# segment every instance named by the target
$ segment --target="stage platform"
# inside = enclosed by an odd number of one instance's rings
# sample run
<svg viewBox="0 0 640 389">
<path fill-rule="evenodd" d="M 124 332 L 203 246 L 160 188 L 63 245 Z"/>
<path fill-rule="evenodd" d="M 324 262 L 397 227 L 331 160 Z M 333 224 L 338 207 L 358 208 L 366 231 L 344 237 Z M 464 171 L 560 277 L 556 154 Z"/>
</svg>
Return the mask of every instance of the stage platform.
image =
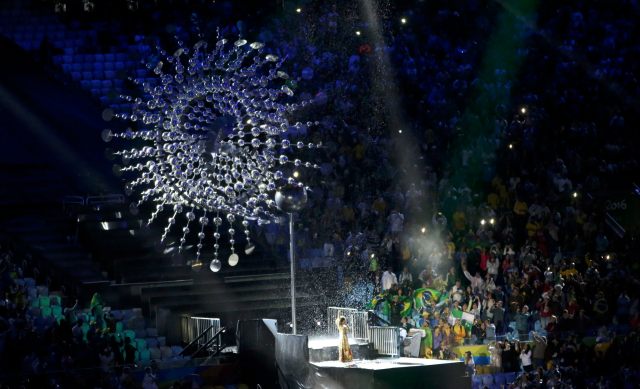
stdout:
<svg viewBox="0 0 640 389">
<path fill-rule="evenodd" d="M 381 358 L 373 360 L 355 360 L 349 363 L 343 363 L 336 361 L 309 362 L 314 378 L 314 388 L 359 389 L 387 389 L 400 388 L 407 389 L 430 388 L 471 388 L 471 378 L 465 376 L 464 364 L 460 361 L 448 361 L 418 358 L 399 358 Z"/>
</svg>

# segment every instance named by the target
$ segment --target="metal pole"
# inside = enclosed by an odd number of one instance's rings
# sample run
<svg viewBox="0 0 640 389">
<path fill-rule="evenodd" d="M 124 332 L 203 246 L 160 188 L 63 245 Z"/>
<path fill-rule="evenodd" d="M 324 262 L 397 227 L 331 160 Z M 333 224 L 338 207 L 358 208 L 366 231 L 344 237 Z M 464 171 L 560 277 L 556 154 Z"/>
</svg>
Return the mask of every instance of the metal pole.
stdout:
<svg viewBox="0 0 640 389">
<path fill-rule="evenodd" d="M 289 213 L 289 221 L 290 243 L 290 267 L 291 289 L 291 300 L 292 324 L 293 334 L 297 334 L 296 314 L 295 287 L 295 242 L 294 221 L 294 217 L 293 213 Z"/>
</svg>

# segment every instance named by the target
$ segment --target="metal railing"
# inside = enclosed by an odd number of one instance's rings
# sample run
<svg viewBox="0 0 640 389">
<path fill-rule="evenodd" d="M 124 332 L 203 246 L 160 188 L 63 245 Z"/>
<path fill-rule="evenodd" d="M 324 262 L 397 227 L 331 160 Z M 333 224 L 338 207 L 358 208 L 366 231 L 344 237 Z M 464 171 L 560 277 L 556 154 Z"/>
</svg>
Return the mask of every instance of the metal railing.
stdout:
<svg viewBox="0 0 640 389">
<path fill-rule="evenodd" d="M 400 348 L 401 344 L 400 337 L 400 327 L 378 326 L 369 326 L 370 341 L 380 355 L 400 356 Z"/>
<path fill-rule="evenodd" d="M 348 337 L 360 340 L 369 340 L 369 329 L 367 319 L 367 311 L 359 311 L 353 308 L 335 307 L 328 307 L 328 335 L 338 335 L 338 330 L 335 323 L 336 319 L 341 316 L 345 317 L 347 326 L 352 330 L 348 333 Z"/>
<path fill-rule="evenodd" d="M 189 344 L 196 340 L 198 345 L 201 346 L 208 343 L 217 334 L 220 329 L 220 319 L 216 318 L 197 317 L 185 315 L 181 319 L 182 340 L 184 344 Z"/>
</svg>

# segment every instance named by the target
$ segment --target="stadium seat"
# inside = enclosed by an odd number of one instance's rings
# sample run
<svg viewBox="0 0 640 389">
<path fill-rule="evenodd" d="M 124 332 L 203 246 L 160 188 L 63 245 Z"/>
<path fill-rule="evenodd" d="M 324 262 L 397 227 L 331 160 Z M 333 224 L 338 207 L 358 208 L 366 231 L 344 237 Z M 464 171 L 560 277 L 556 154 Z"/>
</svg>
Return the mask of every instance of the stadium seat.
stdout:
<svg viewBox="0 0 640 389">
<path fill-rule="evenodd" d="M 140 361 L 145 362 L 147 362 L 151 360 L 151 355 L 150 350 L 146 349 L 139 351 L 139 353 Z"/>
<path fill-rule="evenodd" d="M 162 359 L 164 360 L 171 359 L 173 355 L 172 352 L 171 348 L 165 346 L 160 348 L 161 356 Z"/>
<path fill-rule="evenodd" d="M 507 373 L 503 373 L 504 379 L 505 379 L 505 383 L 509 384 L 514 382 L 517 376 L 517 373 L 513 372 L 509 372 Z"/>
<path fill-rule="evenodd" d="M 153 337 L 150 337 L 145 339 L 147 344 L 148 348 L 157 347 L 158 347 L 159 344 L 157 338 Z"/>
<path fill-rule="evenodd" d="M 158 360 L 162 359 L 162 356 L 161 351 L 159 348 L 155 347 L 151 348 L 148 349 L 148 350 L 150 354 L 150 358 L 153 360 Z"/>
<path fill-rule="evenodd" d="M 42 317 L 47 318 L 52 316 L 52 311 L 51 307 L 47 306 L 43 306 L 45 307 L 41 307 L 41 315 Z"/>
<path fill-rule="evenodd" d="M 53 316 L 57 318 L 61 316 L 62 316 L 62 307 L 59 305 L 55 305 L 51 307 L 52 312 Z"/>
<path fill-rule="evenodd" d="M 49 294 L 49 292 L 48 287 L 44 286 L 38 286 L 37 288 L 39 297 L 40 296 L 48 296 Z"/>
<path fill-rule="evenodd" d="M 137 338 L 135 341 L 136 347 L 139 351 L 147 349 L 147 345 L 145 339 Z"/>
<path fill-rule="evenodd" d="M 130 338 L 132 342 L 136 339 L 135 334 L 136 333 L 132 330 L 127 330 L 123 331 L 125 337 L 126 337 Z"/>
<path fill-rule="evenodd" d="M 493 375 L 488 374 L 486 375 L 482 375 L 482 381 L 483 385 L 487 385 L 487 386 L 491 385 L 494 381 L 494 379 Z"/>
<path fill-rule="evenodd" d="M 495 374 L 494 376 L 493 374 L 494 379 L 494 383 L 501 385 L 505 383 L 505 378 L 506 378 L 504 374 Z"/>
</svg>

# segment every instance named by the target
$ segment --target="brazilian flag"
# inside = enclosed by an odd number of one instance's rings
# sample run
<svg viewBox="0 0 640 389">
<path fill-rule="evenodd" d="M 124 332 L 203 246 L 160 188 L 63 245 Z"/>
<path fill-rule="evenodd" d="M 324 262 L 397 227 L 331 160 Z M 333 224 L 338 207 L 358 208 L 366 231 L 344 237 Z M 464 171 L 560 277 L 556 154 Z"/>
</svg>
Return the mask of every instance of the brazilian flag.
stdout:
<svg viewBox="0 0 640 389">
<path fill-rule="evenodd" d="M 390 297 L 388 293 L 381 293 L 375 296 L 374 296 L 369 305 L 369 309 L 377 310 L 380 305 L 381 311 L 384 316 L 389 317 L 390 311 L 390 306 L 389 297 Z"/>
<path fill-rule="evenodd" d="M 413 306 L 413 301 L 410 297 L 406 296 L 402 296 L 401 300 L 399 301 L 403 304 L 403 308 L 401 312 L 401 316 L 409 316 L 411 313 Z"/>
<path fill-rule="evenodd" d="M 413 295 L 414 297 L 414 305 L 415 309 L 419 311 L 426 306 L 427 302 L 433 301 L 438 302 L 441 296 L 441 292 L 435 289 L 429 288 L 420 288 L 415 290 Z"/>
</svg>

